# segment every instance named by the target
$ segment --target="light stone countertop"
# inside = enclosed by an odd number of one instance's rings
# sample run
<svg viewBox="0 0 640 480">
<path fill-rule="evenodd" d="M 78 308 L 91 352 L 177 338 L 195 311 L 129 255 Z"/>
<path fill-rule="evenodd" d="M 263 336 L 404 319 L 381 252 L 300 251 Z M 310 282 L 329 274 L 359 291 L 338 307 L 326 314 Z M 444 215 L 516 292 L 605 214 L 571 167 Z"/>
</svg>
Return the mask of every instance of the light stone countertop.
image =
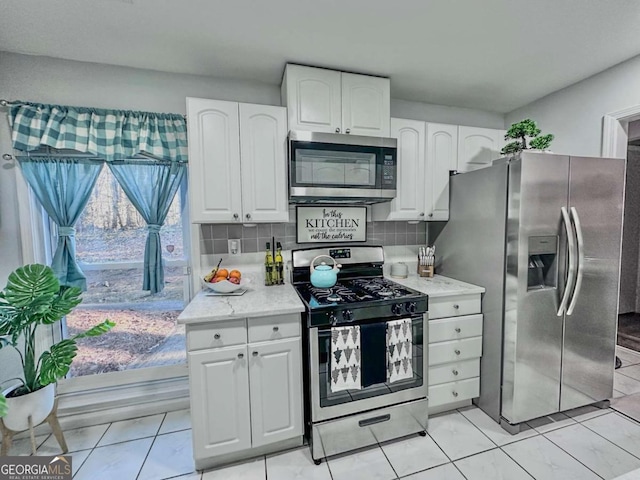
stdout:
<svg viewBox="0 0 640 480">
<path fill-rule="evenodd" d="M 290 283 L 276 286 L 264 286 L 262 273 L 251 273 L 247 275 L 250 281 L 247 292 L 240 296 L 206 296 L 212 291 L 204 289 L 194 297 L 178 318 L 178 323 L 183 324 L 208 323 L 231 319 L 259 317 L 284 314 L 299 313 L 304 311 L 304 305 L 293 287 Z"/>
<path fill-rule="evenodd" d="M 416 273 L 411 273 L 411 266 L 408 278 L 404 279 L 392 277 L 386 273 L 385 277 L 400 284 L 419 291 L 428 295 L 432 298 L 457 295 L 474 294 L 485 293 L 485 288 L 460 281 L 436 274 L 431 278 L 418 276 Z"/>
</svg>

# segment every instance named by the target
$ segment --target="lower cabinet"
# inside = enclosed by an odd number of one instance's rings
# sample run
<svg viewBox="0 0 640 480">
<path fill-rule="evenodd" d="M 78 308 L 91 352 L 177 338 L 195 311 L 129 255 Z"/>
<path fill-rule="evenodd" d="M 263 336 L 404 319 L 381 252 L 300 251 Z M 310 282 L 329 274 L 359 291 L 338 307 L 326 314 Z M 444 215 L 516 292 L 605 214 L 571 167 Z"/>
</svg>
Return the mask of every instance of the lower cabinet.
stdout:
<svg viewBox="0 0 640 480">
<path fill-rule="evenodd" d="M 188 355 L 194 456 L 197 468 L 203 468 L 219 457 L 230 454 L 241 455 L 245 451 L 249 457 L 253 449 L 284 441 L 301 438 L 303 434 L 302 347 L 299 329 L 285 328 L 295 320 L 299 326 L 300 315 L 256 318 L 257 326 L 252 325 L 251 319 L 248 331 L 246 320 L 236 320 L 216 323 L 211 326 L 201 325 L 188 326 L 187 331 L 189 350 Z M 262 327 L 261 320 L 265 320 L 271 332 L 297 335 L 290 338 L 281 338 L 248 343 L 248 339 L 259 334 Z M 193 340 L 208 337 L 237 342 L 237 330 L 242 329 L 244 335 L 242 344 L 222 347 L 203 347 L 214 344 Z M 234 338 L 229 331 L 236 333 Z"/>
</svg>

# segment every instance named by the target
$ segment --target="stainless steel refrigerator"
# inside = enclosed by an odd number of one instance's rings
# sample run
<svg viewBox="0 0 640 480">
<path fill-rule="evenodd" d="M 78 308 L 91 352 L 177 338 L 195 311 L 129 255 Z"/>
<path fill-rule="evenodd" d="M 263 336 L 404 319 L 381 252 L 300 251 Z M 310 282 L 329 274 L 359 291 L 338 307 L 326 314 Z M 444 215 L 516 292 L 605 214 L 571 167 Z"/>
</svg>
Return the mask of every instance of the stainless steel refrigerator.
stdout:
<svg viewBox="0 0 640 480">
<path fill-rule="evenodd" d="M 435 240 L 439 261 L 438 273 L 486 287 L 483 302 L 484 324 L 479 407 L 509 430 L 517 430 L 520 423 L 542 416 L 605 400 L 612 396 L 614 371 L 626 160 L 569 156 L 523 152 L 519 158 L 498 160 L 490 167 L 453 176 L 450 183 L 450 218 Z"/>
</svg>

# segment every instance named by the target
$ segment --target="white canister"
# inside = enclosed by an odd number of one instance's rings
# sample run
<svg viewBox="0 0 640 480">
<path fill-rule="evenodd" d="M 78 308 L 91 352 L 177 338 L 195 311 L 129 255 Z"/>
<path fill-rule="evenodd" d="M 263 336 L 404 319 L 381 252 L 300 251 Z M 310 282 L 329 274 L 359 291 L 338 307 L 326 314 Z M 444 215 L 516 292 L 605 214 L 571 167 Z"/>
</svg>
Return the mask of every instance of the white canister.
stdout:
<svg viewBox="0 0 640 480">
<path fill-rule="evenodd" d="M 408 276 L 408 267 L 405 263 L 401 262 L 397 263 L 395 263 L 391 265 L 390 276 L 396 278 L 407 278 Z"/>
</svg>

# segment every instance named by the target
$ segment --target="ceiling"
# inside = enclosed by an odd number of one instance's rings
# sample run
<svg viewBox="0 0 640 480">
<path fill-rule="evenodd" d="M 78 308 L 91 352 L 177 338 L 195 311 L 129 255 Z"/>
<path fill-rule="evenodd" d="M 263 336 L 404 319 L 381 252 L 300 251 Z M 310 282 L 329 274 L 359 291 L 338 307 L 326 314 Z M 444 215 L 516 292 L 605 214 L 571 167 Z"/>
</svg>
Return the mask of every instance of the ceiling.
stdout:
<svg viewBox="0 0 640 480">
<path fill-rule="evenodd" d="M 640 2 L 633 0 L 330 0 L 0 0 L 0 50 L 164 71 L 243 79 L 279 84 L 286 61 L 391 77 L 392 98 L 503 112 L 507 112 L 632 57 L 640 54 Z"/>
</svg>

